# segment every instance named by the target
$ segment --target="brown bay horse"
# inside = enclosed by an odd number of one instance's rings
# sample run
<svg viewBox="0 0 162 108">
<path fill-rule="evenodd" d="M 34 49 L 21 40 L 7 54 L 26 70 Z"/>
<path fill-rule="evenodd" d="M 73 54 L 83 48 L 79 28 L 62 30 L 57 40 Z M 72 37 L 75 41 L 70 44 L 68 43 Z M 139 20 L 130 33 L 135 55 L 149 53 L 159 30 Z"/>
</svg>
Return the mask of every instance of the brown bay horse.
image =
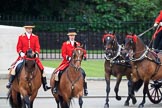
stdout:
<svg viewBox="0 0 162 108">
<path fill-rule="evenodd" d="M 36 63 L 36 58 L 35 54 L 33 54 L 32 50 L 28 50 L 30 51 L 27 51 L 26 56 L 24 58 L 23 65 L 22 63 L 21 71 L 18 73 L 17 74 L 14 80 L 11 88 L 9 92 L 8 96 L 10 103 L 11 107 L 14 108 L 33 108 L 33 103 L 37 95 L 38 91 L 38 90 L 41 86 L 41 72 L 37 64 Z"/>
<path fill-rule="evenodd" d="M 74 48 L 72 58 L 69 65 L 62 74 L 60 78 L 59 84 L 58 87 L 58 93 L 53 95 L 55 98 L 57 104 L 57 108 L 60 108 L 60 104 L 62 108 L 69 108 L 71 103 L 71 99 L 73 99 L 75 97 L 79 99 L 79 104 L 80 108 L 82 108 L 83 100 L 82 101 L 83 93 L 83 76 L 81 70 L 81 64 L 83 57 L 84 53 L 84 49 L 80 48 Z M 55 70 L 51 77 L 50 82 L 51 88 L 52 86 L 51 91 L 54 87 L 54 76 Z"/>
<path fill-rule="evenodd" d="M 121 100 L 121 96 L 118 95 L 119 87 L 120 83 L 122 79 L 122 76 L 126 76 L 128 80 L 128 95 L 127 100 L 126 100 L 124 105 L 127 106 L 129 106 L 129 101 L 132 97 L 132 101 L 134 105 L 136 103 L 136 99 L 134 95 L 134 93 L 132 89 L 133 83 L 132 85 L 131 76 L 131 68 L 129 63 L 123 63 L 119 61 L 124 60 L 126 59 L 122 56 L 121 52 L 123 48 L 122 47 L 119 43 L 118 45 L 117 39 L 115 35 L 116 34 L 110 34 L 108 33 L 107 35 L 106 33 L 102 39 L 103 45 L 104 43 L 105 57 L 105 64 L 104 62 L 105 72 L 106 88 L 106 94 L 107 92 L 106 98 L 106 102 L 104 108 L 109 108 L 109 99 L 110 85 L 110 81 L 111 75 L 115 76 L 117 78 L 116 80 L 116 84 L 114 90 L 116 94 L 116 98 L 117 100 Z"/>
<path fill-rule="evenodd" d="M 152 80 L 154 81 L 162 79 L 162 68 L 161 64 L 162 58 L 162 54 L 160 53 L 157 54 L 146 45 L 143 43 L 142 39 L 141 39 L 136 35 L 130 34 L 132 35 L 127 35 L 125 39 L 125 48 L 129 56 L 130 62 L 131 60 L 132 70 L 132 78 L 133 82 L 137 82 L 137 81 L 141 80 L 141 85 L 135 88 L 138 92 L 138 90 L 142 85 L 144 82 L 143 95 L 143 99 L 141 103 L 140 103 L 138 107 L 141 108 L 143 108 L 145 103 L 145 97 L 147 92 L 148 94 L 148 85 L 150 80 Z"/>
</svg>

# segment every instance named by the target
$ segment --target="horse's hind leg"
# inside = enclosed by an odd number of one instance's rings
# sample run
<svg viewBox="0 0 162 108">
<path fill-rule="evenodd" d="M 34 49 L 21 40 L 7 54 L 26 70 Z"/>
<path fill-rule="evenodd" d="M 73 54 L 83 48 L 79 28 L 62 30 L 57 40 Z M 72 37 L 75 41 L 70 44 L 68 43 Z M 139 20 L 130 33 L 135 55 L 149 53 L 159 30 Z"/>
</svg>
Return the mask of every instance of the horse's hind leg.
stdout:
<svg viewBox="0 0 162 108">
<path fill-rule="evenodd" d="M 122 77 L 123 76 L 119 75 L 117 76 L 117 80 L 114 90 L 116 94 L 116 98 L 117 100 L 121 100 L 121 96 L 118 95 L 119 87 L 120 82 L 121 82 Z"/>
<path fill-rule="evenodd" d="M 81 96 L 80 98 L 79 96 L 79 104 L 80 108 L 82 108 L 83 101 Z"/>
</svg>

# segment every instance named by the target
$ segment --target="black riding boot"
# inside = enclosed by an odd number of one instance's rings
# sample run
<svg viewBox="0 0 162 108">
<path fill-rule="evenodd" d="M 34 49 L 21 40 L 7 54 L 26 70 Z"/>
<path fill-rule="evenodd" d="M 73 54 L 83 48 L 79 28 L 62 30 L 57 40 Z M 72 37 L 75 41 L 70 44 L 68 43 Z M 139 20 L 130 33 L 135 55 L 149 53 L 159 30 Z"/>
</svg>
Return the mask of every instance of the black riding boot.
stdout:
<svg viewBox="0 0 162 108">
<path fill-rule="evenodd" d="M 58 90 L 59 81 L 55 81 L 54 87 L 52 92 L 54 93 L 52 94 L 56 94 Z"/>
<path fill-rule="evenodd" d="M 87 96 L 88 94 L 87 86 L 87 82 L 84 82 L 84 95 Z"/>
<path fill-rule="evenodd" d="M 48 87 L 47 85 L 47 82 L 46 77 L 42 77 L 42 82 L 44 91 L 46 91 L 52 87 Z"/>
<path fill-rule="evenodd" d="M 15 75 L 10 75 L 9 81 L 7 85 L 6 84 L 6 88 L 9 88 L 7 89 L 11 88 L 11 86 L 15 77 Z"/>
</svg>

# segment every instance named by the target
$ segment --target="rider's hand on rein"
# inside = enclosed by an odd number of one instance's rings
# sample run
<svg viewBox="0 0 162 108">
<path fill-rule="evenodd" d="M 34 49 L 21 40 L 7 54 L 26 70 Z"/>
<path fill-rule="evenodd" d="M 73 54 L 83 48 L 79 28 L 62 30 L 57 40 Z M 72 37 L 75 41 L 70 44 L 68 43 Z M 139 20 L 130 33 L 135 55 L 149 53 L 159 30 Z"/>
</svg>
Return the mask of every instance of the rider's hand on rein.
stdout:
<svg viewBox="0 0 162 108">
<path fill-rule="evenodd" d="M 22 57 L 24 57 L 26 55 L 22 52 L 21 52 L 18 54 Z"/>
</svg>

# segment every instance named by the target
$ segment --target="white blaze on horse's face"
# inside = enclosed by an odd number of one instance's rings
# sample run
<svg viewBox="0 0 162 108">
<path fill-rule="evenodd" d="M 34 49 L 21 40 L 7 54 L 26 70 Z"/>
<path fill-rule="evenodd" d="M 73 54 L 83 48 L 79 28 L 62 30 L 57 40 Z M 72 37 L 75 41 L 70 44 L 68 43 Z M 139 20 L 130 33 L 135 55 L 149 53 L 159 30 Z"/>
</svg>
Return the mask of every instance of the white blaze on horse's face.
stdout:
<svg viewBox="0 0 162 108">
<path fill-rule="evenodd" d="M 81 51 L 79 49 L 78 51 L 79 55 Z"/>
<path fill-rule="evenodd" d="M 108 35 L 107 40 L 110 40 L 110 37 Z"/>
</svg>

